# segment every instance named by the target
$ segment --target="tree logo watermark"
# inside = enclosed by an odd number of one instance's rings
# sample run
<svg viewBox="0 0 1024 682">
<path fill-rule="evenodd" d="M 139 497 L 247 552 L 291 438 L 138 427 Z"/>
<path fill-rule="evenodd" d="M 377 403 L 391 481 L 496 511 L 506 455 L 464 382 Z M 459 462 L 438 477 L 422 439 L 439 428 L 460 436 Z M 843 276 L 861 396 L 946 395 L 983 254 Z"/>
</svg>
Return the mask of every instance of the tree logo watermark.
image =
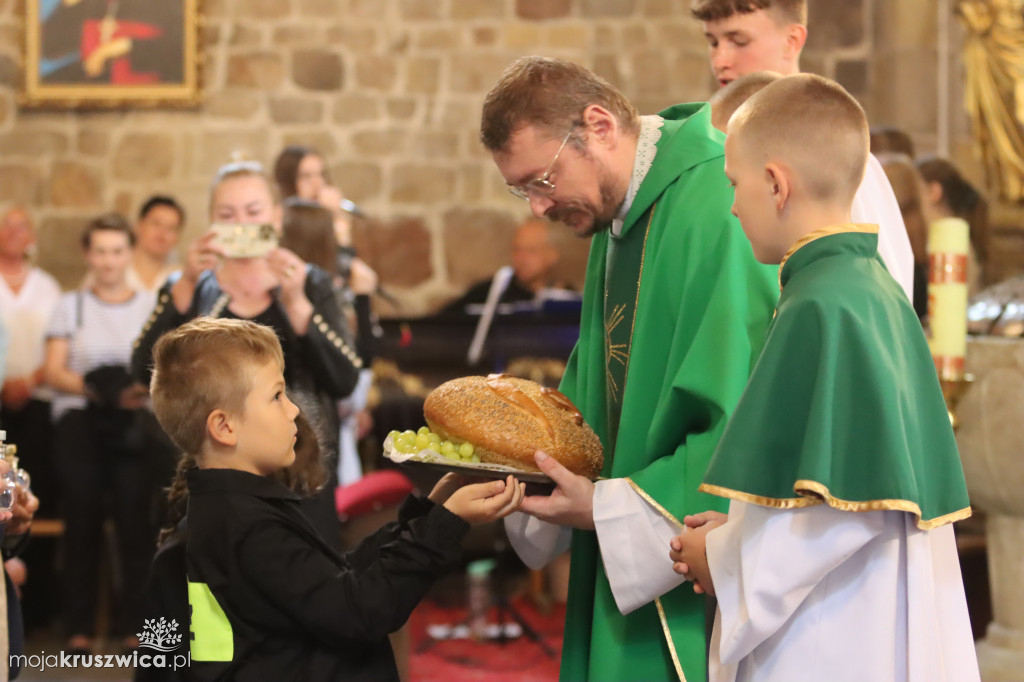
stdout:
<svg viewBox="0 0 1024 682">
<path fill-rule="evenodd" d="M 148 648 L 163 652 L 173 652 L 179 647 L 182 641 L 182 634 L 175 634 L 178 624 L 176 620 L 167 621 L 164 617 L 158 619 L 145 619 L 143 631 L 137 634 L 140 648 Z"/>
</svg>

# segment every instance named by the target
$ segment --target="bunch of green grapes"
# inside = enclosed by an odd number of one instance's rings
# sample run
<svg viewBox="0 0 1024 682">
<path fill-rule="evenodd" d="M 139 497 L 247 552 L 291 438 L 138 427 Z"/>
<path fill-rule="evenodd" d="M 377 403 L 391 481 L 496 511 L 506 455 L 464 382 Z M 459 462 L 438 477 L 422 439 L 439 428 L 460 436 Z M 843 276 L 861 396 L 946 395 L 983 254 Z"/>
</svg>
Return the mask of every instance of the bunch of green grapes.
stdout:
<svg viewBox="0 0 1024 682">
<path fill-rule="evenodd" d="M 393 429 L 389 434 L 395 450 L 403 454 L 415 454 L 427 449 L 432 449 L 448 459 L 459 462 L 480 463 L 480 457 L 475 452 L 474 446 L 467 442 L 456 444 L 449 440 L 443 440 L 436 434 L 431 432 L 428 427 L 423 426 L 416 432 L 409 430 L 402 432 Z"/>
</svg>

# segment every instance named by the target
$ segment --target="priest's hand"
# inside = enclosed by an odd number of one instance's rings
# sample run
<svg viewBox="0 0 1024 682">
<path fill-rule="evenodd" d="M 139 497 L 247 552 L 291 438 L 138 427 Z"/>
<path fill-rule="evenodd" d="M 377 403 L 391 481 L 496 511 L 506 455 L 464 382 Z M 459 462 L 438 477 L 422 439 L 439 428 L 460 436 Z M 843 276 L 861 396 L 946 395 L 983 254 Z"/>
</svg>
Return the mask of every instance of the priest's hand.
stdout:
<svg viewBox="0 0 1024 682">
<path fill-rule="evenodd" d="M 594 530 L 593 507 L 594 484 L 590 479 L 573 473 L 542 451 L 536 451 L 535 457 L 538 467 L 555 482 L 556 487 L 550 496 L 528 496 L 523 500 L 520 510 L 544 521 L 585 530 Z"/>
<path fill-rule="evenodd" d="M 680 574 L 693 583 L 694 592 L 698 594 L 705 593 L 713 596 L 715 592 L 706 554 L 706 537 L 709 532 L 722 525 L 727 521 L 727 516 L 717 512 L 709 511 L 701 514 L 688 516 L 683 520 L 687 527 L 681 534 L 671 540 L 669 555 L 676 573 Z"/>
</svg>

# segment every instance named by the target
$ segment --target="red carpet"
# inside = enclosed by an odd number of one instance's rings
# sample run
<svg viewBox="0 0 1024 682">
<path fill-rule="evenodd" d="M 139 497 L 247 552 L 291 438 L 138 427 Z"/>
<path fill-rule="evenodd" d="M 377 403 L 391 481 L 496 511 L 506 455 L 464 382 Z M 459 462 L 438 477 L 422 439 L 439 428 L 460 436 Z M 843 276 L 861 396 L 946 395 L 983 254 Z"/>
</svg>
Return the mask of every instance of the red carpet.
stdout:
<svg viewBox="0 0 1024 682">
<path fill-rule="evenodd" d="M 554 652 L 550 658 L 539 645 L 524 634 L 516 638 L 505 641 L 477 641 L 470 639 L 432 639 L 428 634 L 428 628 L 438 632 L 463 623 L 466 617 L 466 608 L 442 608 L 432 601 L 426 599 L 413 613 L 410 620 L 412 631 L 412 651 L 410 670 L 412 682 L 549 682 L 557 680 L 562 643 L 562 635 L 565 613 L 564 606 L 556 605 L 548 615 L 540 614 L 530 601 L 524 598 L 514 598 L 511 603 L 527 625 L 535 630 L 544 643 Z M 500 612 L 493 607 L 487 623 L 499 624 Z M 515 620 L 505 616 L 504 621 L 511 624 Z"/>
</svg>

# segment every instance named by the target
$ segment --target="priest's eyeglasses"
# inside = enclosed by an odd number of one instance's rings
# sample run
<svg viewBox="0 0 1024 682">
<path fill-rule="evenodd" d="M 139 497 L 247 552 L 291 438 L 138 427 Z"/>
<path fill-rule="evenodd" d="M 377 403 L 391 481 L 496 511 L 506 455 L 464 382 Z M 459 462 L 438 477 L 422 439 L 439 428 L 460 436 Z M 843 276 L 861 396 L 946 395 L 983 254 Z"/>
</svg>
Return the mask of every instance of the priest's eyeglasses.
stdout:
<svg viewBox="0 0 1024 682">
<path fill-rule="evenodd" d="M 578 124 L 574 124 L 564 138 L 559 148 L 547 169 L 543 174 L 521 185 L 507 184 L 507 190 L 513 195 L 526 201 L 530 200 L 531 193 L 543 196 L 550 196 L 554 194 L 556 187 L 549 179 L 562 151 L 573 133 Z"/>
</svg>

